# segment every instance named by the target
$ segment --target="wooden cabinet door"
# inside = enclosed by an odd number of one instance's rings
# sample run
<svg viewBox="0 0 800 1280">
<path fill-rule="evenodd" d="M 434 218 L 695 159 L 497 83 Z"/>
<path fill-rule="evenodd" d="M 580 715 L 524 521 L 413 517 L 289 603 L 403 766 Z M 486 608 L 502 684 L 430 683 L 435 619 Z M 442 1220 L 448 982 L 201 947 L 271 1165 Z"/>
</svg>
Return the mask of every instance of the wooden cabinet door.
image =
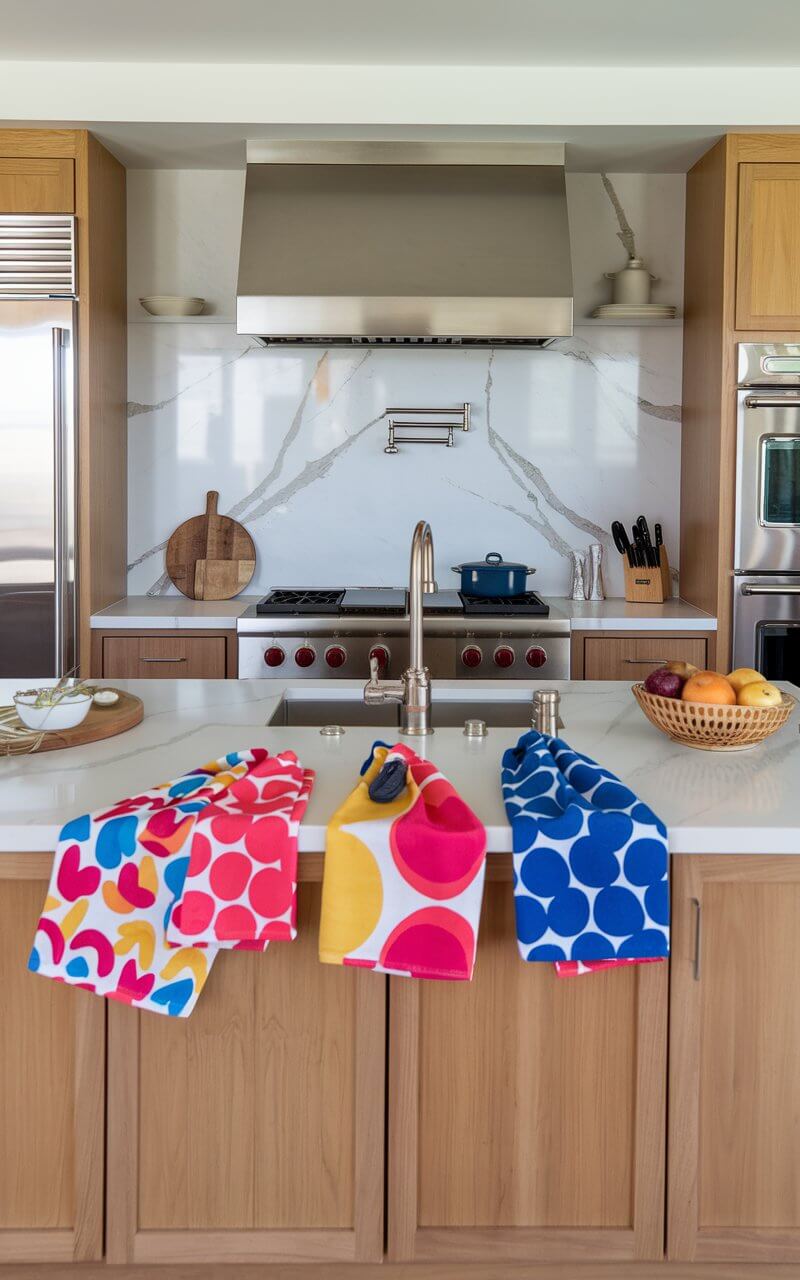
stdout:
<svg viewBox="0 0 800 1280">
<path fill-rule="evenodd" d="M 188 636 L 177 632 L 174 636 L 104 636 L 103 641 L 103 655 L 102 674 L 105 679 L 177 679 L 221 679 L 226 677 L 226 640 L 224 636 Z"/>
<path fill-rule="evenodd" d="M 800 1262 L 800 950 L 797 945 L 800 916 L 800 856 L 736 856 L 678 856 L 673 859 L 673 914 L 669 1094 L 668 1255 L 675 1260 Z"/>
<path fill-rule="evenodd" d="M 109 1008 L 109 1079 L 107 1245 L 108 1261 L 154 1263 L 352 1262 L 381 1260 L 383 1245 L 384 1147 L 385 978 L 362 970 L 321 965 L 317 956 L 320 883 L 300 884 L 298 936 L 294 942 L 273 942 L 266 953 L 224 951 L 218 958 L 190 1018 L 173 1019 L 116 1005 Z M 321 858 L 305 854 L 321 876 Z"/>
<path fill-rule="evenodd" d="M 390 979 L 388 1178 L 387 1218 L 389 1254 L 392 1260 L 512 1263 L 657 1259 L 663 1254 L 667 964 L 634 966 L 573 978 L 557 978 L 553 965 L 523 962 L 517 953 L 509 859 L 503 861 L 505 880 L 487 881 L 475 974 L 471 984 Z"/>
<path fill-rule="evenodd" d="M 74 213 L 74 163 L 72 159 L 45 158 L 0 158 L 0 213 L 24 214 L 55 213 Z"/>
<path fill-rule="evenodd" d="M 736 327 L 741 330 L 754 329 L 797 330 L 800 326 L 800 163 L 782 164 L 760 164 L 744 163 L 739 168 L 739 195 L 736 296 Z"/>
<path fill-rule="evenodd" d="M 679 637 L 666 634 L 647 638 L 639 638 L 634 635 L 614 637 L 585 635 L 583 646 L 583 678 L 590 680 L 643 680 L 649 672 L 667 661 L 676 660 L 689 662 L 702 669 L 706 667 L 706 641 L 704 637 Z"/>
<path fill-rule="evenodd" d="M 52 854 L 0 854 L 0 1264 L 87 1261 L 103 1256 L 103 1160 L 105 1003 L 94 995 L 33 974 L 27 968 L 37 922 L 45 898 Z"/>
</svg>

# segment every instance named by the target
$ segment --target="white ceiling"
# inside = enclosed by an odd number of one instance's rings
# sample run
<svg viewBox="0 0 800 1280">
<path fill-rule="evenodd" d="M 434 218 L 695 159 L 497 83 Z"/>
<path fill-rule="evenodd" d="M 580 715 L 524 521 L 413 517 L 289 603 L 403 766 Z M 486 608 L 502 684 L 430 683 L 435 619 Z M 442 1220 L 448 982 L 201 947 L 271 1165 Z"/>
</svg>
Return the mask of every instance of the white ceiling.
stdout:
<svg viewBox="0 0 800 1280">
<path fill-rule="evenodd" d="M 659 67 L 786 66 L 800 64 L 800 3 L 796 0 L 773 0 L 761 16 L 746 0 L 246 0 L 137 0 L 133 4 L 112 0 L 38 0 L 2 0 L 1 59 L 31 61 L 358 64 Z"/>
</svg>

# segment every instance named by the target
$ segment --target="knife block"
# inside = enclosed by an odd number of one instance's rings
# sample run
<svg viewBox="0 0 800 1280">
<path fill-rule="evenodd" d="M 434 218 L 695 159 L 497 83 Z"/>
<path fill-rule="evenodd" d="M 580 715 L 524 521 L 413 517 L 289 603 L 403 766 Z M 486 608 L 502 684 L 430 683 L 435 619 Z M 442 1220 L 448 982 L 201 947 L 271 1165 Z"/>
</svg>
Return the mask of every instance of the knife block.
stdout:
<svg viewBox="0 0 800 1280">
<path fill-rule="evenodd" d="M 645 567 L 630 567 L 626 556 L 622 556 L 623 564 L 626 601 L 636 603 L 660 603 L 671 597 L 671 580 L 668 559 L 665 547 L 662 545 L 660 549 L 660 566 L 655 568 Z"/>
</svg>

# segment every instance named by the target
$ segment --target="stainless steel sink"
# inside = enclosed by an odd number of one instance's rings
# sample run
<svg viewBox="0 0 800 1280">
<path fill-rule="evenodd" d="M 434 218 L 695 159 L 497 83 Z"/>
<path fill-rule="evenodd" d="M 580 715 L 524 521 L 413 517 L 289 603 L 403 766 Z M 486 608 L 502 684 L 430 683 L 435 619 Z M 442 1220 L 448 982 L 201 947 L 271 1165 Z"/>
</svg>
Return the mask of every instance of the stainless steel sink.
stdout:
<svg viewBox="0 0 800 1280">
<path fill-rule="evenodd" d="M 355 698 L 312 698 L 289 690 L 280 701 L 268 723 L 279 726 L 320 726 L 330 724 L 384 728 L 399 728 L 400 709 L 398 704 L 364 705 L 360 691 Z M 434 728 L 462 727 L 467 719 L 482 719 L 488 727 L 507 727 L 521 730 L 531 727 L 532 695 L 526 692 L 523 696 L 475 700 L 437 698 L 435 688 L 432 709 L 432 721 Z"/>
</svg>

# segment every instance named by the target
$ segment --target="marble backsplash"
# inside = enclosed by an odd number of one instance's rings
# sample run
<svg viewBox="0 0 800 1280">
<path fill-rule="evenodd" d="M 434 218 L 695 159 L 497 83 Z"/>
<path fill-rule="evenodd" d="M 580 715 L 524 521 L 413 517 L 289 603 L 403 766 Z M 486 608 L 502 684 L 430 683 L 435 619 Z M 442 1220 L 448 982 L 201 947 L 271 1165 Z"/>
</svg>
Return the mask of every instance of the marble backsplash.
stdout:
<svg viewBox="0 0 800 1280">
<path fill-rule="evenodd" d="M 456 585 L 450 566 L 493 550 L 538 567 L 531 584 L 545 594 L 566 594 L 570 581 L 570 551 L 600 540 L 605 548 L 607 594 L 622 594 L 622 568 L 608 532 L 615 517 L 629 524 L 642 512 L 661 523 L 672 564 L 677 567 L 681 329 L 577 326 L 574 336 L 541 351 L 493 350 L 420 351 L 265 349 L 227 323 L 132 323 L 129 350 L 129 593 L 172 593 L 164 572 L 164 543 L 176 524 L 203 509 L 206 489 L 220 490 L 220 509 L 248 525 L 256 543 L 259 563 L 250 591 L 265 592 L 271 585 L 396 584 L 406 581 L 410 533 L 421 516 L 433 524 L 439 586 Z M 456 405 L 467 399 L 472 404 L 472 432 L 456 434 L 455 448 L 407 445 L 395 456 L 384 455 L 386 405 Z"/>
<path fill-rule="evenodd" d="M 450 566 L 493 550 L 538 567 L 532 584 L 546 594 L 565 593 L 570 585 L 570 551 L 600 540 L 606 549 L 607 593 L 622 594 L 622 569 L 608 530 L 617 516 L 630 525 L 641 512 L 662 524 L 671 562 L 677 564 L 680 437 L 681 328 L 616 328 L 580 322 L 611 293 L 602 273 L 622 267 L 632 243 L 659 279 L 653 297 L 681 306 L 684 182 L 682 174 L 566 174 L 575 294 L 576 335 L 544 350 L 268 349 L 234 331 L 235 291 L 244 177 L 240 171 L 129 170 L 128 180 L 129 382 L 129 591 L 133 594 L 174 590 L 164 577 L 164 544 L 179 522 L 203 509 L 206 489 L 220 490 L 220 510 L 236 515 L 252 531 L 259 557 L 252 591 L 265 592 L 271 585 L 398 584 L 406 580 L 410 537 L 417 518 L 426 517 L 434 529 L 439 584 L 455 585 Z M 451 448 L 407 445 L 394 457 L 385 455 L 387 405 L 455 406 L 469 399 L 474 429 Z M 151 292 L 205 296 L 207 314 L 195 320 L 161 322 L 146 318 L 137 299 Z"/>
</svg>

